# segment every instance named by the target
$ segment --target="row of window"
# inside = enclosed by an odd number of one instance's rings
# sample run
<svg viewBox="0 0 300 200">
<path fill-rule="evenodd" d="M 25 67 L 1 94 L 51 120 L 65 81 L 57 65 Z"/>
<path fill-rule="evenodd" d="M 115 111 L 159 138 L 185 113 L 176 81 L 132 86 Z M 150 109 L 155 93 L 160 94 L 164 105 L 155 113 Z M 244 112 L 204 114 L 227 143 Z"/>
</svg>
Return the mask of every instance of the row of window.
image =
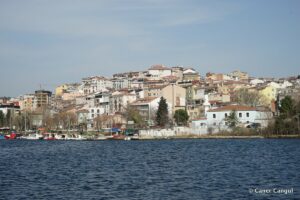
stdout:
<svg viewBox="0 0 300 200">
<path fill-rule="evenodd" d="M 239 119 L 240 118 L 242 117 L 242 113 L 237 114 L 239 115 Z M 250 116 L 248 112 L 246 113 L 246 117 L 249 117 Z M 229 114 L 225 113 L 225 118 L 229 116 L 227 115 Z M 216 114 L 213 114 L 213 118 L 216 118 Z"/>
</svg>

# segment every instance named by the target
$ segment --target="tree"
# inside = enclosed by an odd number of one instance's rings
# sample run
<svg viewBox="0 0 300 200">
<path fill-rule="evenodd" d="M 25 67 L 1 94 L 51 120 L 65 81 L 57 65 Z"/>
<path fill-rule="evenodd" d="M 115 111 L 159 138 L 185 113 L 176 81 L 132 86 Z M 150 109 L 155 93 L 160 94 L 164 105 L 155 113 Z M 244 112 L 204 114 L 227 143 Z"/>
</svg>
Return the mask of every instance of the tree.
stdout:
<svg viewBox="0 0 300 200">
<path fill-rule="evenodd" d="M 235 110 L 231 112 L 225 119 L 225 121 L 228 126 L 228 127 L 233 128 L 235 128 L 237 125 L 239 121 L 237 117 L 236 111 Z"/>
<path fill-rule="evenodd" d="M 125 117 L 127 121 L 133 121 L 135 125 L 139 127 L 143 127 L 145 124 L 145 118 L 144 120 L 142 116 L 141 116 L 139 112 L 135 107 L 128 105 L 125 110 L 124 114 L 124 118 Z"/>
<path fill-rule="evenodd" d="M 288 118 L 295 114 L 295 109 L 296 107 L 294 106 L 294 102 L 290 96 L 286 96 L 285 98 L 281 100 L 279 108 L 280 114 L 284 118 Z"/>
<path fill-rule="evenodd" d="M 3 112 L 2 111 L 1 109 L 0 111 L 0 127 L 4 127 L 5 121 L 5 116 Z"/>
<path fill-rule="evenodd" d="M 169 122 L 168 111 L 168 106 L 166 102 L 166 99 L 162 97 L 161 96 L 159 103 L 158 109 L 156 113 L 156 119 L 157 125 L 163 127 Z"/>
<path fill-rule="evenodd" d="M 10 127 L 11 129 L 11 121 L 12 115 L 11 110 L 7 110 L 7 113 L 5 117 L 5 122 L 6 126 Z"/>
<path fill-rule="evenodd" d="M 57 129 L 61 127 L 63 129 L 69 129 L 73 127 L 77 124 L 77 117 L 75 113 L 71 112 L 60 112 L 56 114 L 55 114 L 53 118 L 53 121 L 48 121 L 52 123 L 51 125 L 53 126 L 55 125 Z"/>
<path fill-rule="evenodd" d="M 189 118 L 187 111 L 183 109 L 178 109 L 180 110 L 176 110 L 174 115 L 174 119 L 175 119 L 177 125 L 187 125 L 187 122 Z"/>
<path fill-rule="evenodd" d="M 264 100 L 263 99 L 262 95 L 258 94 L 260 93 L 256 91 L 250 91 L 246 88 L 240 88 L 242 89 L 237 90 L 234 95 L 235 101 L 242 105 L 253 106 L 255 106 L 262 105 Z"/>
</svg>

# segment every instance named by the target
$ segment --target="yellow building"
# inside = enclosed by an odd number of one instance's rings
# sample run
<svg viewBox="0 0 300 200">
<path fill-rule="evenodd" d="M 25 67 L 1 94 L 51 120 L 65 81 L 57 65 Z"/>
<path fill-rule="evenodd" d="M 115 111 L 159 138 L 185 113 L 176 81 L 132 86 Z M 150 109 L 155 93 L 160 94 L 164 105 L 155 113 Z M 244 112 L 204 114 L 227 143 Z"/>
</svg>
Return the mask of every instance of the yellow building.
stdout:
<svg viewBox="0 0 300 200">
<path fill-rule="evenodd" d="M 270 85 L 266 86 L 265 86 L 261 88 L 259 88 L 259 94 L 263 97 L 264 101 L 266 104 L 267 105 L 271 105 L 271 102 L 276 100 L 277 95 L 277 91 L 276 88 Z"/>
<path fill-rule="evenodd" d="M 66 84 L 62 84 L 64 85 L 61 85 L 57 87 L 56 86 L 55 94 L 56 98 L 58 96 L 62 96 L 65 90 L 66 90 L 70 87 Z"/>
</svg>

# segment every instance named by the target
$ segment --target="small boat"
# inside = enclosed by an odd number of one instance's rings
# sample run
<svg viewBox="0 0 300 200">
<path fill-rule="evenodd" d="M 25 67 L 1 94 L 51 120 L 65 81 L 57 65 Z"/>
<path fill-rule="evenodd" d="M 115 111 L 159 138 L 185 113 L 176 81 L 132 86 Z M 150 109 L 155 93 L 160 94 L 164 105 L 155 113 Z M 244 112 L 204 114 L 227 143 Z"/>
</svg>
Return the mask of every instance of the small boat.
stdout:
<svg viewBox="0 0 300 200">
<path fill-rule="evenodd" d="M 65 139 L 70 140 L 87 140 L 87 138 L 86 138 L 81 135 L 74 134 L 69 136 Z"/>
<path fill-rule="evenodd" d="M 58 139 L 56 138 L 54 133 L 48 133 L 44 134 L 43 140 L 44 139 L 45 140 L 54 140 Z"/>
<path fill-rule="evenodd" d="M 110 140 L 124 140 L 125 139 L 125 135 L 121 135 L 118 134 L 114 135 L 105 137 Z"/>
<path fill-rule="evenodd" d="M 42 135 L 37 133 L 32 133 L 34 134 L 30 134 L 26 136 L 22 136 L 21 139 L 34 140 L 42 140 L 43 138 L 43 136 Z"/>
<path fill-rule="evenodd" d="M 133 134 L 135 135 L 127 136 L 123 139 L 125 140 L 139 140 L 139 135 L 137 134 Z"/>
<path fill-rule="evenodd" d="M 17 138 L 17 134 L 14 132 L 13 132 L 9 135 L 5 135 L 5 137 L 4 135 L 5 139 L 9 140 L 16 139 Z"/>
</svg>

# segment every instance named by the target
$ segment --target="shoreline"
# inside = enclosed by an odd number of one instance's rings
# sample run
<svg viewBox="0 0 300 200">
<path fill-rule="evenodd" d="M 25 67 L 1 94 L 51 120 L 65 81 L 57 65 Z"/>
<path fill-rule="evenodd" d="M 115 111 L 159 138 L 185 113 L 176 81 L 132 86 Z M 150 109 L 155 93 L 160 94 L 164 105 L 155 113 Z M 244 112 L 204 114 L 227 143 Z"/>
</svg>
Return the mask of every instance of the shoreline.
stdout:
<svg viewBox="0 0 300 200">
<path fill-rule="evenodd" d="M 271 135 L 267 136 L 255 135 L 242 136 L 228 135 L 203 135 L 199 136 L 191 135 L 187 136 L 182 135 L 182 136 L 163 137 L 143 137 L 139 139 L 142 140 L 155 140 L 174 139 L 300 139 L 300 135 Z"/>
</svg>

